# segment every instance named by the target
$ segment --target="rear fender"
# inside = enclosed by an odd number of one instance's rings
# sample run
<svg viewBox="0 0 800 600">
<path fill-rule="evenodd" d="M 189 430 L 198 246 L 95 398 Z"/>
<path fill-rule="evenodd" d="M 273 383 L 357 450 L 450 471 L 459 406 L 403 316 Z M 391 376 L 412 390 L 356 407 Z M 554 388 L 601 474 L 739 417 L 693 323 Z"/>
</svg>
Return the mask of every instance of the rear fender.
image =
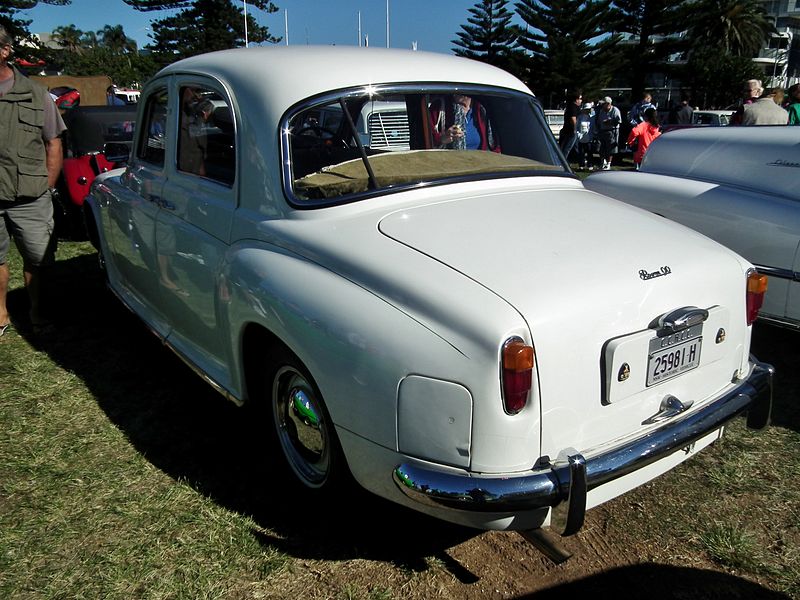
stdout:
<svg viewBox="0 0 800 600">
<path fill-rule="evenodd" d="M 221 318 L 228 323 L 231 359 L 235 367 L 232 373 L 234 393 L 244 401 L 264 400 L 249 397 L 244 369 L 246 362 L 244 337 L 250 327 L 260 327 L 276 338 L 301 360 L 318 385 L 334 423 L 391 449 L 397 449 L 397 394 L 401 381 L 410 373 L 433 374 L 446 380 L 463 381 L 468 374 L 468 360 L 450 344 L 378 296 L 317 264 L 277 247 L 253 242 L 232 248 L 223 267 L 220 290 Z M 268 348 L 264 348 L 264 360 L 268 364 Z"/>
</svg>

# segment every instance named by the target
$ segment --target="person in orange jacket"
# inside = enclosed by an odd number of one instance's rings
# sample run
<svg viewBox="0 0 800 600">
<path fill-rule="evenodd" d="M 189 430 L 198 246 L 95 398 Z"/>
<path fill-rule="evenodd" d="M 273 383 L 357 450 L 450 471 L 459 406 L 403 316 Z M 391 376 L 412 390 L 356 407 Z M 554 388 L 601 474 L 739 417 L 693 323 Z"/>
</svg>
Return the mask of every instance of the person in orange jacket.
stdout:
<svg viewBox="0 0 800 600">
<path fill-rule="evenodd" d="M 656 109 L 651 107 L 646 109 L 644 116 L 644 121 L 640 123 L 631 130 L 627 142 L 629 146 L 638 141 L 633 159 L 637 170 L 639 170 L 644 155 L 651 142 L 661 135 L 658 117 Z"/>
</svg>

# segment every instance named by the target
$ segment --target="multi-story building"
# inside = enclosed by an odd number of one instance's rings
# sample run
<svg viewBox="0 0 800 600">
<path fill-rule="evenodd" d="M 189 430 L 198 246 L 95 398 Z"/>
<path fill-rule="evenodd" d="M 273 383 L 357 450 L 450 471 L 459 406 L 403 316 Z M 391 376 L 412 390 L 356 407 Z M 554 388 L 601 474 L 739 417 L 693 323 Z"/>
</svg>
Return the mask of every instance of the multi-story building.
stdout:
<svg viewBox="0 0 800 600">
<path fill-rule="evenodd" d="M 764 79 L 768 86 L 782 86 L 786 87 L 800 81 L 800 0 L 762 0 L 765 10 L 774 20 L 777 33 L 772 35 L 766 47 L 762 49 L 754 59 L 764 70 Z"/>
</svg>

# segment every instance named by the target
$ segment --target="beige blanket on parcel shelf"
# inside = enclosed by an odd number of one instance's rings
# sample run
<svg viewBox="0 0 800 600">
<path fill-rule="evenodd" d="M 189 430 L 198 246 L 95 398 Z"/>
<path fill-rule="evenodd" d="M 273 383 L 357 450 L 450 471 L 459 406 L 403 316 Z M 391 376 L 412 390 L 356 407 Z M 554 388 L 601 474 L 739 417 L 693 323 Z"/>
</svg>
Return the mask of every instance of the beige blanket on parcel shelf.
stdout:
<svg viewBox="0 0 800 600">
<path fill-rule="evenodd" d="M 441 178 L 490 172 L 546 169 L 554 167 L 530 159 L 484 151 L 474 150 L 459 151 L 453 150 L 415 150 L 406 152 L 391 152 L 370 156 L 369 160 L 379 187 L 433 180 Z M 303 197 L 314 198 L 328 198 L 367 191 L 369 187 L 367 170 L 360 158 L 324 168 L 320 171 L 294 181 L 295 193 Z"/>
</svg>

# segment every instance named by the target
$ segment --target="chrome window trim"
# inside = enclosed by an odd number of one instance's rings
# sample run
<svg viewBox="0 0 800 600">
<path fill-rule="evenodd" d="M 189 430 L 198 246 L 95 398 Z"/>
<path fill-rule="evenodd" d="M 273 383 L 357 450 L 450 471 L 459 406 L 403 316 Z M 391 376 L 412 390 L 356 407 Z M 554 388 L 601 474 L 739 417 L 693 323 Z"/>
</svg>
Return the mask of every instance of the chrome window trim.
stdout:
<svg viewBox="0 0 800 600">
<path fill-rule="evenodd" d="M 300 209 L 324 208 L 358 201 L 381 195 L 419 188 L 486 179 L 486 174 L 480 174 L 404 184 L 358 193 L 345 195 L 332 199 L 310 201 L 298 198 L 294 193 L 292 187 L 292 160 L 289 140 L 290 122 L 299 113 L 314 107 L 334 103 L 341 99 L 361 98 L 366 94 L 381 95 L 453 93 L 457 91 L 462 92 L 466 95 L 489 95 L 515 97 L 527 102 L 531 105 L 535 118 L 545 134 L 550 131 L 540 103 L 534 95 L 508 88 L 475 84 L 465 84 L 450 82 L 427 82 L 423 83 L 388 83 L 360 86 L 356 88 L 344 88 L 307 98 L 289 108 L 281 118 L 279 130 L 283 194 L 291 206 Z M 561 165 L 562 172 L 545 171 L 542 176 L 576 178 L 562 155 L 552 136 L 544 136 L 547 141 L 554 167 Z M 492 173 L 490 178 L 534 177 L 538 175 L 526 170 L 525 172 Z"/>
<path fill-rule="evenodd" d="M 180 170 L 178 166 L 178 158 L 179 146 L 178 139 L 175 140 L 175 151 L 172 157 L 172 168 L 174 173 L 184 176 L 195 177 L 218 185 L 224 188 L 236 191 L 239 179 L 239 170 L 242 157 L 240 145 L 240 134 L 238 122 L 238 113 L 233 95 L 228 85 L 216 77 L 192 72 L 178 72 L 173 75 L 174 81 L 176 105 L 175 110 L 176 116 L 175 126 L 176 132 L 179 132 L 181 115 L 180 104 L 181 89 L 189 84 L 201 85 L 219 94 L 226 102 L 231 113 L 233 129 L 235 158 L 233 182 L 228 183 L 206 176 Z"/>
</svg>

